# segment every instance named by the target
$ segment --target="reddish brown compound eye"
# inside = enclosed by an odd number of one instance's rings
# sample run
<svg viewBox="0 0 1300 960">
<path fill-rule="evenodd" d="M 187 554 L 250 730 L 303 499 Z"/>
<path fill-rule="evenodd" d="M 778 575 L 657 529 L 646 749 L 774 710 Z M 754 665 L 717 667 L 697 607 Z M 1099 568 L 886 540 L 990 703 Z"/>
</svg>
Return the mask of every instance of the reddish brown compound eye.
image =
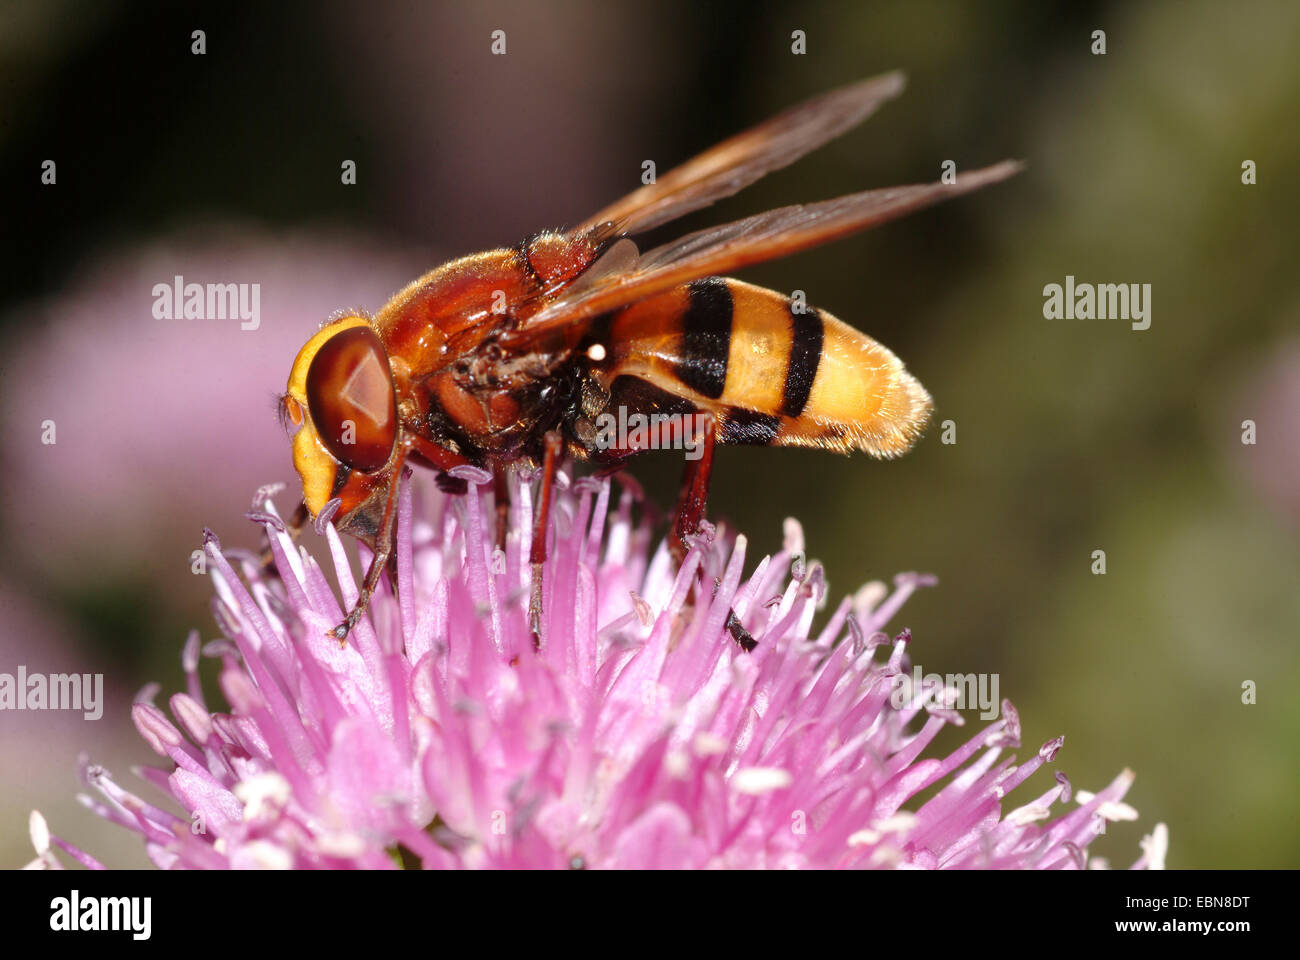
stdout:
<svg viewBox="0 0 1300 960">
<path fill-rule="evenodd" d="M 341 464 L 363 472 L 374 472 L 388 463 L 396 438 L 396 410 L 394 388 L 385 350 L 376 333 L 369 326 L 355 326 L 339 332 L 324 343 L 312 361 L 306 378 L 306 390 L 311 420 L 323 444 Z"/>
</svg>

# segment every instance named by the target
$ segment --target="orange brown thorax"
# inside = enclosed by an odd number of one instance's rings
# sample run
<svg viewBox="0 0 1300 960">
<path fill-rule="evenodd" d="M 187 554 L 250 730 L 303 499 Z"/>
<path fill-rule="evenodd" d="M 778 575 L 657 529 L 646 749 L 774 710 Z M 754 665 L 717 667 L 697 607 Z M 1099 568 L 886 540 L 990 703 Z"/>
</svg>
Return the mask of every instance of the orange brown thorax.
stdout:
<svg viewBox="0 0 1300 960">
<path fill-rule="evenodd" d="M 339 518 L 360 510 L 358 535 L 372 534 L 374 507 L 363 509 L 388 484 L 395 462 L 406 456 L 441 467 L 446 464 L 431 461 L 431 444 L 448 453 L 452 461 L 482 464 L 489 458 L 535 459 L 540 434 L 556 425 L 571 398 L 568 381 L 552 375 L 571 348 L 571 336 L 552 336 L 522 352 L 507 353 L 496 340 L 546 303 L 550 292 L 572 281 L 595 260 L 600 248 L 584 240 L 545 232 L 512 249 L 500 249 L 468 256 L 433 270 L 396 294 L 372 320 L 351 313 L 330 321 L 302 348 L 294 364 L 282 405 L 284 420 L 294 431 L 294 461 L 304 483 L 304 499 L 313 516 L 331 499 L 341 499 Z"/>
<path fill-rule="evenodd" d="M 490 456 L 535 459 L 541 434 L 558 422 L 566 396 L 565 384 L 550 379 L 571 348 L 563 334 L 529 344 L 527 351 L 507 350 L 498 342 L 502 334 L 514 330 L 547 301 L 550 293 L 569 284 L 595 261 L 600 249 L 594 243 L 544 232 L 512 249 L 493 250 L 452 262 L 428 274 L 395 296 L 373 321 L 387 349 L 404 425 L 450 445 L 456 452 L 477 463 Z"/>
</svg>

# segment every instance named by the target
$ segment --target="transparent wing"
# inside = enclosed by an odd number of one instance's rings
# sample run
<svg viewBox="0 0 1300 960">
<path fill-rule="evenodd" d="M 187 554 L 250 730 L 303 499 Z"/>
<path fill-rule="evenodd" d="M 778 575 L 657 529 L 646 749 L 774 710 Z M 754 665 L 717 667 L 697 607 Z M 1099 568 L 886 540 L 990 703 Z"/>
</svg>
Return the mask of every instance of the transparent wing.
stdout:
<svg viewBox="0 0 1300 960">
<path fill-rule="evenodd" d="M 600 262 L 552 301 L 544 305 L 505 339 L 522 341 L 554 326 L 578 322 L 694 279 L 725 273 L 753 263 L 779 258 L 884 223 L 946 199 L 965 194 L 1014 175 L 1024 166 L 1015 160 L 959 175 L 953 185 L 939 182 L 865 191 L 821 202 L 780 208 L 717 227 L 704 229 L 638 255 L 626 239 L 616 244 L 618 269 L 604 269 Z"/>
<path fill-rule="evenodd" d="M 644 231 L 733 194 L 772 171 L 783 168 L 862 122 L 882 103 L 900 94 L 906 81 L 900 72 L 892 72 L 830 91 L 781 112 L 770 119 L 711 148 L 595 214 L 572 231 L 576 234 L 612 222 L 620 233 L 631 234 Z"/>
</svg>

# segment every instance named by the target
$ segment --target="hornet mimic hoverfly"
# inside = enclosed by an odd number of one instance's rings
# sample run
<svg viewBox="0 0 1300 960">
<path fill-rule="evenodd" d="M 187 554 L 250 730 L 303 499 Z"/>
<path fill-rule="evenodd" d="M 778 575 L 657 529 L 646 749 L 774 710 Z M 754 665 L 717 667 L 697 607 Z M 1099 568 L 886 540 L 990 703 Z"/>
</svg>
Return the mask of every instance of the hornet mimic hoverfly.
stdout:
<svg viewBox="0 0 1300 960">
<path fill-rule="evenodd" d="M 401 290 L 373 318 L 351 313 L 328 320 L 297 354 L 280 407 L 304 490 L 291 527 L 323 513 L 374 550 L 359 598 L 332 634 L 342 642 L 362 615 L 392 555 L 399 481 L 407 461 L 438 470 L 443 490 L 465 489 L 445 472 L 466 463 L 491 471 L 496 479 L 499 543 L 505 539 L 505 471 L 515 464 L 542 465 L 542 476 L 529 557 L 532 571 L 530 622 L 537 643 L 549 511 L 556 472 L 565 454 L 611 473 L 645 446 L 616 447 L 599 441 L 593 423 L 610 412 L 699 414 L 704 422 L 702 455 L 688 462 L 669 542 L 679 563 L 703 518 L 715 444 L 798 445 L 893 458 L 913 445 L 929 415 L 931 398 L 891 351 L 830 315 L 771 291 L 717 274 L 816 246 L 1009 177 L 1020 165 L 1008 161 L 942 182 L 875 190 L 769 211 L 640 252 L 630 237 L 728 196 L 854 127 L 903 88 L 902 74 L 890 73 L 825 93 L 735 135 L 568 230 L 540 232 L 515 246 L 471 255 L 440 266 Z M 755 643 L 732 613 L 727 629 L 746 650 Z"/>
</svg>

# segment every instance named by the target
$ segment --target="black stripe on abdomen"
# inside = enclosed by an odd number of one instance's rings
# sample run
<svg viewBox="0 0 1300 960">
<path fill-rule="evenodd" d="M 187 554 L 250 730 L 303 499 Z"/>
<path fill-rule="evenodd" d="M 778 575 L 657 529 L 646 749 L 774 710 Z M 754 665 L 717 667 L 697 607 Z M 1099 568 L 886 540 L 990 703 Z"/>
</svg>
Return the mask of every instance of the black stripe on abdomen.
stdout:
<svg viewBox="0 0 1300 960">
<path fill-rule="evenodd" d="M 820 313 L 814 308 L 805 306 L 802 313 L 791 310 L 791 339 L 790 352 L 783 389 L 781 414 L 793 418 L 799 416 L 807 404 L 817 372 L 824 343 L 824 326 Z"/>
<path fill-rule="evenodd" d="M 719 428 L 719 441 L 726 444 L 749 445 L 768 445 L 776 438 L 780 425 L 780 419 L 775 416 L 752 411 L 737 407 L 729 407 L 722 413 Z"/>
<path fill-rule="evenodd" d="M 717 278 L 706 278 L 688 283 L 688 305 L 682 317 L 682 341 L 681 354 L 674 365 L 673 373 L 686 386 L 709 399 L 718 399 L 724 391 L 732 331 L 733 303 L 731 293 L 724 280 Z"/>
</svg>

